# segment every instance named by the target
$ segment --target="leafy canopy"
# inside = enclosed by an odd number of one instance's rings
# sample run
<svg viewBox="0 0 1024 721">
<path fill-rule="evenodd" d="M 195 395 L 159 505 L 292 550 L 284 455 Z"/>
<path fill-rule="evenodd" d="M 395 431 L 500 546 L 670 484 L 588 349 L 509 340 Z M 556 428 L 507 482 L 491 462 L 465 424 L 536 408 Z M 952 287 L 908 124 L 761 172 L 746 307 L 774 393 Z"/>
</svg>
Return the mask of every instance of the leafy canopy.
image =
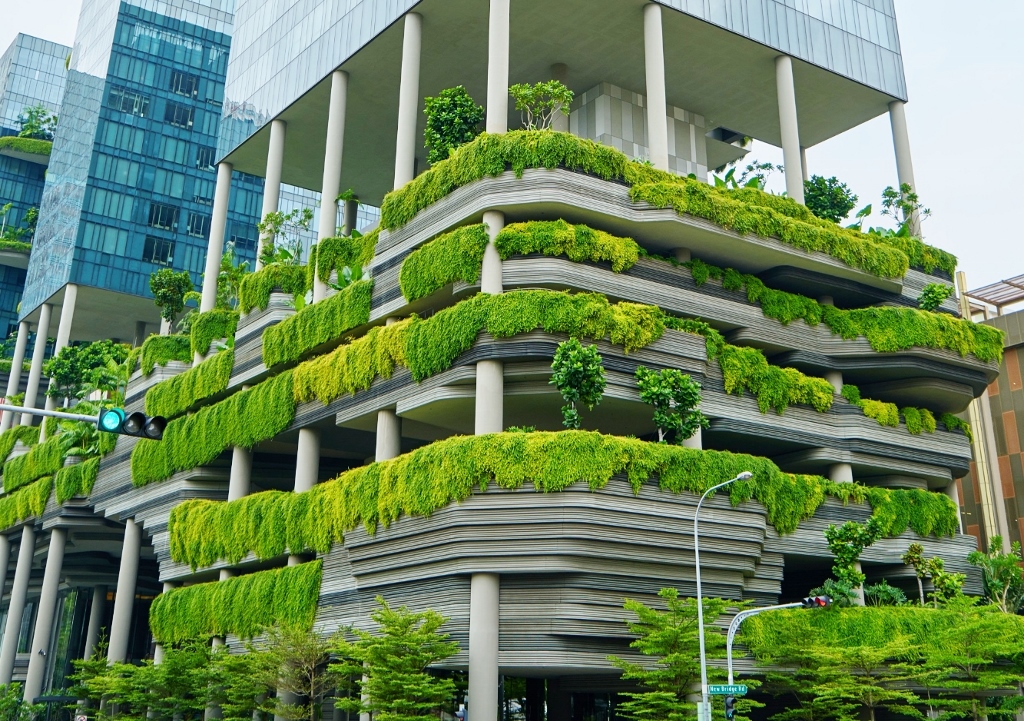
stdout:
<svg viewBox="0 0 1024 721">
<path fill-rule="evenodd" d="M 154 296 L 154 302 L 161 310 L 161 317 L 165 320 L 172 323 L 177 316 L 184 310 L 186 294 L 195 290 L 189 271 L 176 272 L 169 268 L 164 268 L 150 275 L 150 289 Z"/>
<path fill-rule="evenodd" d="M 20 129 L 17 137 L 53 141 L 57 123 L 57 116 L 50 113 L 42 104 L 26 107 L 17 119 Z"/>
<path fill-rule="evenodd" d="M 945 284 L 932 283 L 926 285 L 918 299 L 918 305 L 923 310 L 932 311 L 936 311 L 944 301 L 953 295 L 953 286 Z"/>
<path fill-rule="evenodd" d="M 654 421 L 658 429 L 659 442 L 666 442 L 670 437 L 676 445 L 691 437 L 700 429 L 709 427 L 709 421 L 698 409 L 701 399 L 701 386 L 689 376 L 676 369 L 664 369 L 660 371 L 653 371 L 641 365 L 635 373 L 641 401 L 653 406 L 655 410 Z"/>
<path fill-rule="evenodd" d="M 605 372 L 600 355 L 594 345 L 583 347 L 577 338 L 573 338 L 568 341 L 560 343 L 556 351 L 552 365 L 553 374 L 550 384 L 556 386 L 566 404 L 562 407 L 563 424 L 566 428 L 578 430 L 581 422 L 576 403 L 581 402 L 590 410 L 600 403 L 606 384 Z"/>
<path fill-rule="evenodd" d="M 485 108 L 476 104 L 463 85 L 443 90 L 435 97 L 424 98 L 426 120 L 425 139 L 425 147 L 429 150 L 428 161 L 431 165 L 448 158 L 452 151 L 477 137 L 481 132 L 479 127 L 485 116 Z"/>
<path fill-rule="evenodd" d="M 516 109 L 521 112 L 523 125 L 526 130 L 544 130 L 550 128 L 556 114 L 561 113 L 568 117 L 574 93 L 559 81 L 552 80 L 533 84 L 516 84 L 509 87 L 509 92 L 515 101 Z"/>
<path fill-rule="evenodd" d="M 805 205 L 817 217 L 838 223 L 847 217 L 858 201 L 858 197 L 850 190 L 846 184 L 839 181 L 836 177 L 826 178 L 822 176 L 814 175 L 804 183 L 805 197 Z"/>
<path fill-rule="evenodd" d="M 1004 613 L 1016 613 L 1024 610 L 1024 569 L 1020 542 L 1013 542 L 1009 553 L 1002 553 L 1002 537 L 996 536 L 992 538 L 987 552 L 975 551 L 969 554 L 968 562 L 983 570 L 986 598 Z"/>
</svg>

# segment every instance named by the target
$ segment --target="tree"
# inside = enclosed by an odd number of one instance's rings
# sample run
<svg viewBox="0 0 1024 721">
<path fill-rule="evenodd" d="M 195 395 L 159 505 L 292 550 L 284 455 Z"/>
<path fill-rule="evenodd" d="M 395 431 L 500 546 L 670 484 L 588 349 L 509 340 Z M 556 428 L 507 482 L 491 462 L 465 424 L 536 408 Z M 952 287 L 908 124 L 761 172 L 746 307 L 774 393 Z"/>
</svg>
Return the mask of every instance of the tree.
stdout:
<svg viewBox="0 0 1024 721">
<path fill-rule="evenodd" d="M 605 372 L 600 355 L 594 345 L 583 347 L 578 339 L 573 338 L 559 344 L 553 359 L 551 384 L 556 386 L 566 404 L 562 407 L 563 424 L 567 429 L 580 429 L 580 418 L 576 403 L 582 403 L 590 410 L 600 403 L 606 384 Z"/>
<path fill-rule="evenodd" d="M 864 574 L 856 570 L 856 564 L 862 551 L 883 536 L 881 525 L 876 518 L 871 517 L 862 525 L 851 520 L 838 527 L 832 523 L 825 532 L 825 537 L 830 550 L 835 557 L 832 573 L 838 581 L 849 584 L 851 588 L 856 589 L 864 583 L 865 578 Z"/>
<path fill-rule="evenodd" d="M 154 296 L 155 303 L 161 310 L 161 317 L 172 324 L 176 317 L 184 308 L 186 294 L 194 290 L 194 286 L 189 271 L 176 272 L 169 268 L 164 268 L 150 275 L 150 289 Z"/>
<path fill-rule="evenodd" d="M 817 698 L 826 705 L 850 703 L 867 710 L 869 721 L 875 721 L 877 709 L 884 708 L 904 716 L 919 717 L 916 705 L 920 703 L 919 696 L 901 687 L 906 678 L 901 672 L 900 667 L 891 663 L 903 659 L 913 652 L 906 637 L 898 636 L 883 644 L 818 646 L 815 652 L 819 663 L 839 672 L 826 682 L 814 685 Z"/>
<path fill-rule="evenodd" d="M 86 379 L 82 362 L 80 347 L 70 345 L 65 347 L 47 363 L 46 370 L 52 381 L 46 392 L 47 396 L 57 399 L 66 399 L 77 398 L 81 395 Z"/>
<path fill-rule="evenodd" d="M 18 118 L 20 130 L 18 137 L 53 141 L 57 123 L 57 116 L 49 112 L 42 104 L 25 108 Z"/>
<path fill-rule="evenodd" d="M 659 591 L 659 597 L 665 602 L 666 610 L 655 609 L 635 600 L 627 600 L 624 607 L 636 617 L 626 622 L 629 631 L 638 637 L 629 645 L 651 659 L 652 664 L 635 663 L 615 656 L 608 656 L 611 663 L 622 670 L 624 679 L 634 681 L 644 690 L 623 694 L 629 699 L 618 706 L 622 715 L 634 721 L 679 721 L 693 717 L 697 711 L 694 704 L 687 701 L 687 697 L 701 681 L 699 650 L 697 600 L 692 598 L 680 599 L 677 589 L 667 588 Z M 727 601 L 707 597 L 703 601 L 707 658 L 722 658 L 725 654 L 725 638 L 713 625 L 727 607 Z M 708 666 L 709 678 L 721 679 L 724 675 L 723 668 Z M 752 708 L 751 702 L 745 699 L 740 702 L 741 709 Z M 757 685 L 751 680 L 747 685 Z"/>
<path fill-rule="evenodd" d="M 46 709 L 44 704 L 29 704 L 23 700 L 22 695 L 21 684 L 14 683 L 0 685 L 0 718 L 4 721 L 32 721 L 36 718 L 41 718 Z"/>
<path fill-rule="evenodd" d="M 218 278 L 217 293 L 217 309 L 234 310 L 238 306 L 241 281 L 249 272 L 249 261 L 237 261 L 234 244 L 229 243 L 222 257 Z"/>
<path fill-rule="evenodd" d="M 273 714 L 296 721 L 319 721 L 322 717 L 322 705 L 328 694 L 344 679 L 329 660 L 334 642 L 309 629 L 296 626 L 268 627 L 265 644 L 248 648 L 250 654 L 256 654 L 248 670 L 260 685 L 276 688 L 278 693 L 272 704 Z"/>
<path fill-rule="evenodd" d="M 969 553 L 968 562 L 983 570 L 986 598 L 1004 613 L 1016 613 L 1024 609 L 1024 569 L 1021 565 L 1022 561 L 1021 542 L 1012 542 L 1010 553 L 1002 553 L 1002 537 L 996 536 L 991 539 L 987 553 L 976 551 Z"/>
<path fill-rule="evenodd" d="M 924 606 L 926 601 L 923 584 L 923 579 L 927 577 L 927 562 L 924 556 L 924 547 L 918 543 L 912 543 L 901 557 L 903 563 L 914 567 L 919 593 L 920 606 Z"/>
<path fill-rule="evenodd" d="M 451 657 L 458 652 L 460 646 L 439 629 L 449 620 L 434 611 L 413 612 L 404 606 L 393 610 L 382 597 L 377 597 L 378 607 L 370 616 L 377 625 L 377 633 L 352 629 L 348 632 L 355 640 L 339 638 L 336 643 L 336 653 L 344 660 L 331 666 L 340 676 L 361 679 L 355 682 L 356 690 L 348 697 L 337 701 L 342 708 L 352 713 L 369 713 L 375 721 L 432 721 L 438 717 L 437 711 L 451 702 L 456 686 L 452 679 L 435 676 L 428 671 L 429 667 Z"/>
<path fill-rule="evenodd" d="M 301 235 L 309 230 L 314 216 L 313 210 L 309 208 L 294 209 L 290 212 L 276 211 L 268 213 L 257 226 L 260 237 L 264 239 L 259 259 L 260 263 L 264 266 L 275 264 L 296 265 L 301 264 L 302 244 Z"/>
<path fill-rule="evenodd" d="M 930 216 L 931 211 L 920 203 L 918 196 L 909 184 L 902 183 L 898 191 L 891 186 L 886 187 L 882 194 L 882 207 L 881 214 L 890 217 L 898 223 L 898 228 L 893 234 L 900 236 L 906 236 L 910 235 L 911 222 L 915 215 L 924 218 Z"/>
<path fill-rule="evenodd" d="M 931 578 L 934 589 L 932 595 L 934 604 L 937 609 L 940 602 L 947 602 L 960 595 L 965 578 L 963 574 L 945 572 L 944 563 L 941 558 L 925 559 L 924 554 L 924 547 L 920 544 L 914 542 L 900 558 L 904 563 L 913 567 L 917 578 L 920 604 L 924 606 L 926 602 L 923 584 L 923 579 Z"/>
<path fill-rule="evenodd" d="M 424 99 L 425 107 L 424 112 L 426 116 L 425 147 L 429 149 L 428 162 L 432 165 L 447 158 L 454 149 L 472 140 L 480 134 L 480 124 L 485 118 L 485 108 L 476 104 L 463 85 L 443 90 L 435 97 L 428 97 Z"/>
<path fill-rule="evenodd" d="M 569 116 L 574 93 L 559 81 L 553 80 L 532 85 L 528 84 L 516 84 L 509 87 L 509 92 L 515 101 L 516 109 L 521 112 L 523 125 L 528 130 L 540 130 L 549 129 L 557 112 Z"/>
<path fill-rule="evenodd" d="M 674 443 L 679 444 L 691 437 L 700 429 L 709 427 L 709 420 L 698 410 L 701 399 L 701 386 L 688 375 L 674 369 L 664 369 L 660 371 L 653 371 L 641 365 L 635 373 L 641 401 L 653 406 L 655 410 L 654 421 L 658 429 L 659 443 L 666 443 L 670 437 Z"/>
<path fill-rule="evenodd" d="M 836 177 L 826 178 L 814 175 L 804 183 L 805 193 L 805 205 L 817 217 L 838 223 L 847 217 L 858 201 L 858 197 L 850 190 L 846 184 L 839 181 Z"/>
</svg>

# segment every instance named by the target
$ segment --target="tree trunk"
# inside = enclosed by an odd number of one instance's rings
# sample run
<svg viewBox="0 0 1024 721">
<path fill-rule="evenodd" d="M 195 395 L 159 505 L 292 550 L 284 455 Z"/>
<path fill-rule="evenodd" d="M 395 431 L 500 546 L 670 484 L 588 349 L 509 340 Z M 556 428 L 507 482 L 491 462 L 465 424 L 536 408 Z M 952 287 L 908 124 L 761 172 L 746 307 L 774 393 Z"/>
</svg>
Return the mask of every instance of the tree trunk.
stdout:
<svg viewBox="0 0 1024 721">
<path fill-rule="evenodd" d="M 920 603 L 922 607 L 925 606 L 925 596 L 923 588 L 923 583 L 921 577 L 917 575 L 917 581 L 919 592 Z"/>
</svg>

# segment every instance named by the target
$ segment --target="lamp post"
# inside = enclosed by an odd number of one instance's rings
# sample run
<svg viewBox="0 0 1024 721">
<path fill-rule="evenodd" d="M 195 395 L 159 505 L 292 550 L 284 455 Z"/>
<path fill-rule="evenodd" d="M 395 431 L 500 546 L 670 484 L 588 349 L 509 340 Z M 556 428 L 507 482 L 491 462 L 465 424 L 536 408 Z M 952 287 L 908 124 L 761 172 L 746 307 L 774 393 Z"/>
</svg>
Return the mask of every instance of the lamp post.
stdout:
<svg viewBox="0 0 1024 721">
<path fill-rule="evenodd" d="M 698 721 L 711 721 L 708 686 L 703 614 L 702 591 L 699 552 L 699 531 L 698 524 L 701 505 L 708 495 L 730 484 L 740 480 L 747 480 L 753 477 L 752 472 L 745 471 L 733 478 L 710 488 L 705 491 L 698 503 L 694 515 L 694 546 L 696 575 L 698 622 L 699 644 L 701 676 L 701 707 L 698 714 Z"/>
</svg>

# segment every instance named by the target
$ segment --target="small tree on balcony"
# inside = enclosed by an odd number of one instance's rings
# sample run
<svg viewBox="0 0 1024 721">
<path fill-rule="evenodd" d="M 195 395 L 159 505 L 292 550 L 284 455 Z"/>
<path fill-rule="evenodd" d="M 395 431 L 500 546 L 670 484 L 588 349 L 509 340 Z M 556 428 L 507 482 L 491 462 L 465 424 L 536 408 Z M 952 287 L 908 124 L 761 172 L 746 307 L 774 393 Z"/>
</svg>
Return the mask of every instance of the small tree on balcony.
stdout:
<svg viewBox="0 0 1024 721">
<path fill-rule="evenodd" d="M 594 345 L 583 347 L 577 338 L 559 344 L 552 365 L 553 374 L 550 383 L 558 389 L 565 404 L 562 409 L 563 425 L 569 429 L 579 429 L 581 424 L 577 403 L 586 405 L 589 411 L 599 404 L 606 386 L 606 379 L 601 357 Z"/>
<path fill-rule="evenodd" d="M 657 372 L 641 366 L 635 371 L 641 401 L 654 407 L 654 422 L 658 429 L 659 443 L 671 442 L 678 444 L 691 437 L 700 429 L 709 427 L 709 420 L 698 410 L 701 399 L 701 386 L 688 375 L 674 369 L 665 369 Z"/>
<path fill-rule="evenodd" d="M 480 124 L 485 118 L 485 109 L 476 103 L 463 86 L 459 86 L 443 90 L 435 97 L 426 97 L 424 112 L 426 116 L 425 145 L 429 151 L 428 162 L 432 165 L 447 158 L 453 150 L 477 137 L 480 133 Z"/>
</svg>

